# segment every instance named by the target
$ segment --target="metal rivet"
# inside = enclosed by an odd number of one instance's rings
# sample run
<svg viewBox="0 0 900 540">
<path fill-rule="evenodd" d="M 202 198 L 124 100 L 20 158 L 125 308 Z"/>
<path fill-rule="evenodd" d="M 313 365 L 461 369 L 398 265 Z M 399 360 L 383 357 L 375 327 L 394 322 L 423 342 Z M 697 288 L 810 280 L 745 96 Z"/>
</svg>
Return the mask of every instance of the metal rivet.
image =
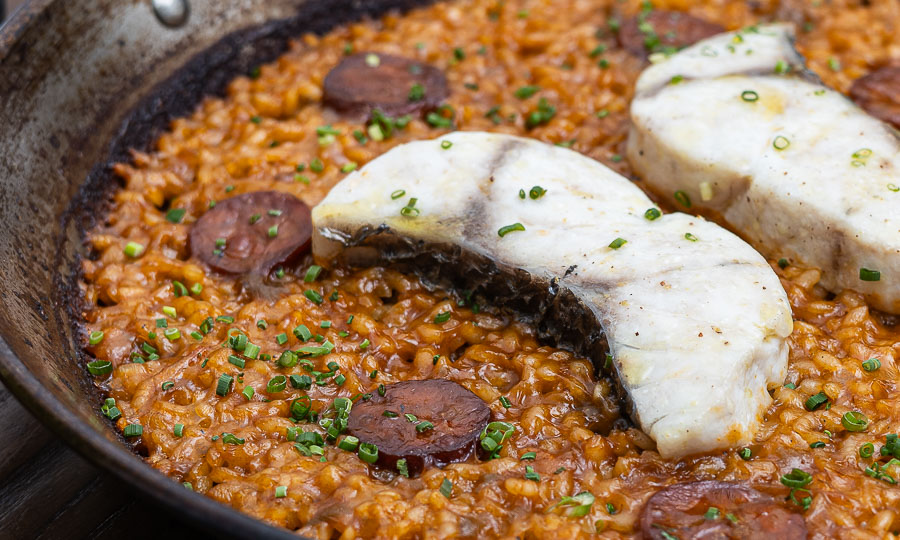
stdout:
<svg viewBox="0 0 900 540">
<path fill-rule="evenodd" d="M 165 25 L 173 28 L 181 26 L 186 22 L 189 16 L 190 10 L 187 0 L 151 0 L 152 7 L 157 18 Z"/>
</svg>

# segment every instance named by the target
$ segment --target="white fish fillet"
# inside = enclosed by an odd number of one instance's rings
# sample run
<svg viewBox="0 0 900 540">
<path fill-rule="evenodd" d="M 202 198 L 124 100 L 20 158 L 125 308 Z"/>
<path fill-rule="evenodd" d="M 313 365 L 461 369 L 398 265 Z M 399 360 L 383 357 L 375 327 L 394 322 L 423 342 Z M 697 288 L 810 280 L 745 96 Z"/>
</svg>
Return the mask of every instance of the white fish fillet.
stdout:
<svg viewBox="0 0 900 540">
<path fill-rule="evenodd" d="M 592 311 L 607 338 L 620 382 L 631 401 L 634 419 L 656 442 L 661 456 L 674 457 L 749 443 L 770 400 L 766 385 L 782 385 L 786 370 L 787 350 L 784 338 L 793 330 L 789 303 L 776 275 L 758 253 L 732 233 L 703 219 L 675 212 L 652 221 L 643 216 L 654 204 L 632 183 L 602 165 L 575 152 L 528 139 L 496 134 L 457 132 L 436 140 L 409 143 L 395 148 L 341 181 L 312 212 L 314 228 L 313 249 L 318 258 L 332 259 L 360 231 L 382 230 L 381 235 L 395 235 L 431 244 L 450 244 L 488 258 L 501 268 L 525 270 L 534 279 L 555 283 L 571 292 Z M 527 192 L 536 184 L 548 190 L 542 198 L 519 198 L 520 188 Z M 418 217 L 403 217 L 400 210 L 415 196 Z M 520 222 L 526 229 L 498 236 L 500 227 Z M 619 250 L 607 247 L 617 237 L 628 241 Z M 402 189 L 406 195 L 393 200 L 390 194 Z M 453 143 L 444 150 L 440 141 Z"/>
<path fill-rule="evenodd" d="M 871 306 L 900 314 L 900 187 L 900 140 L 890 127 L 864 112 L 839 93 L 825 88 L 804 67 L 803 60 L 794 49 L 790 26 L 771 25 L 711 37 L 643 71 L 631 107 L 632 127 L 628 143 L 628 157 L 637 172 L 655 192 L 672 200 L 677 189 L 687 193 L 694 207 L 712 210 L 768 257 L 781 257 L 823 270 L 822 285 L 835 292 L 849 288 L 865 293 Z M 861 269 L 879 271 L 879 281 L 862 280 Z"/>
</svg>

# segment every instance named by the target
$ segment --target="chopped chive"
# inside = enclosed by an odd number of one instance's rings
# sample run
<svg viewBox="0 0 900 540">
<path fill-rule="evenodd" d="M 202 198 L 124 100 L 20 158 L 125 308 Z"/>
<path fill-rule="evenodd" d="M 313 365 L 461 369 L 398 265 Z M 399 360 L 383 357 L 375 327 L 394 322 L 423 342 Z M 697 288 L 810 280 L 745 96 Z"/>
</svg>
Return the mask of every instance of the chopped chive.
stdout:
<svg viewBox="0 0 900 540">
<path fill-rule="evenodd" d="M 520 461 L 530 460 L 532 461 L 536 459 L 536 453 L 532 451 L 531 452 L 527 452 L 523 454 L 520 458 Z"/>
<path fill-rule="evenodd" d="M 295 336 L 305 342 L 312 338 L 312 333 L 305 325 L 301 324 L 294 328 L 293 332 Z"/>
<path fill-rule="evenodd" d="M 865 459 L 872 457 L 874 453 L 875 448 L 873 443 L 869 442 L 862 445 L 859 449 L 859 456 Z"/>
<path fill-rule="evenodd" d="M 451 317 L 451 312 L 447 311 L 449 312 L 442 312 L 435 316 L 434 321 L 435 324 L 441 324 L 448 321 Z"/>
<path fill-rule="evenodd" d="M 370 345 L 370 341 L 367 337 L 359 344 L 359 348 L 363 350 L 367 349 Z"/>
<path fill-rule="evenodd" d="M 225 315 L 216 317 L 215 321 L 217 322 L 221 322 L 226 324 L 230 324 L 234 322 L 234 318 L 230 316 L 223 316 Z"/>
<path fill-rule="evenodd" d="M 777 260 L 777 265 L 782 269 L 787 268 L 785 267 L 789 266 L 789 262 L 786 258 L 781 258 Z"/>
<path fill-rule="evenodd" d="M 509 409 L 512 405 L 510 401 L 507 397 L 503 396 L 499 397 L 499 401 L 504 408 Z"/>
<path fill-rule="evenodd" d="M 191 293 L 197 295 L 198 295 L 202 292 L 203 288 L 202 284 L 198 282 L 198 283 L 193 284 L 190 289 Z"/>
<path fill-rule="evenodd" d="M 167 328 L 164 332 L 165 337 L 172 342 L 181 338 L 181 334 L 179 329 L 175 328 Z"/>
<path fill-rule="evenodd" d="M 610 248 L 616 250 L 620 248 L 626 244 L 627 242 L 628 241 L 622 238 L 616 238 L 607 246 Z"/>
<path fill-rule="evenodd" d="M 361 443 L 358 450 L 358 455 L 361 460 L 367 463 L 371 464 L 376 462 L 378 457 L 378 449 L 375 444 L 367 443 Z"/>
<path fill-rule="evenodd" d="M 811 396 L 806 400 L 804 404 L 805 408 L 809 411 L 813 411 L 817 409 L 824 404 L 829 400 L 828 396 L 824 392 L 820 392 Z"/>
<path fill-rule="evenodd" d="M 233 377 L 227 374 L 221 374 L 217 382 L 216 394 L 223 397 L 227 395 L 231 388 L 233 381 Z"/>
<path fill-rule="evenodd" d="M 245 347 L 243 354 L 247 357 L 252 359 L 256 359 L 261 349 L 258 345 L 248 342 Z"/>
<path fill-rule="evenodd" d="M 289 381 L 292 387 L 298 389 L 307 390 L 311 388 L 312 383 L 312 379 L 307 375 L 298 375 L 294 374 L 289 376 Z"/>
<path fill-rule="evenodd" d="M 513 224 L 501 227 L 498 231 L 498 235 L 503 238 L 507 234 L 514 231 L 526 231 L 525 227 L 519 222 Z"/>
<path fill-rule="evenodd" d="M 310 161 L 310 165 L 309 166 L 311 171 L 318 172 L 322 172 L 324 169 L 324 165 L 322 161 L 317 157 Z"/>
<path fill-rule="evenodd" d="M 247 386 L 242 390 L 241 394 L 248 400 L 251 400 L 255 393 L 255 389 L 251 386 Z"/>
<path fill-rule="evenodd" d="M 356 162 L 352 161 L 345 164 L 341 167 L 341 172 L 346 173 L 352 172 L 353 171 L 357 169 L 358 165 Z"/>
<path fill-rule="evenodd" d="M 303 293 L 309 300 L 316 304 L 321 304 L 324 300 L 322 296 L 317 292 L 310 289 L 308 289 Z"/>
<path fill-rule="evenodd" d="M 123 251 L 125 255 L 132 258 L 136 258 L 140 256 L 144 251 L 145 247 L 141 244 L 136 242 L 130 241 L 126 245 Z"/>
<path fill-rule="evenodd" d="M 739 456 L 744 460 L 749 460 L 752 456 L 752 451 L 750 448 L 744 447 L 746 448 L 742 448 L 739 452 Z"/>
<path fill-rule="evenodd" d="M 180 223 L 186 213 L 186 209 L 182 208 L 172 208 L 167 211 L 165 218 L 172 223 Z"/>
<path fill-rule="evenodd" d="M 427 421 L 423 421 L 416 424 L 415 428 L 418 433 L 422 433 L 426 431 L 430 430 L 434 428 L 434 426 L 431 422 Z"/>
<path fill-rule="evenodd" d="M 408 204 L 401 209 L 400 214 L 405 217 L 416 217 L 420 214 L 420 210 L 417 208 L 415 206 L 418 200 L 417 198 L 410 198 Z"/>
<path fill-rule="evenodd" d="M 655 208 L 650 208 L 645 211 L 644 215 L 645 219 L 650 220 L 648 221 L 653 221 L 657 219 L 662 215 L 660 210 L 654 207 Z"/>
<path fill-rule="evenodd" d="M 228 362 L 242 369 L 245 367 L 245 360 L 237 356 L 233 355 L 229 355 L 228 358 Z"/>
<path fill-rule="evenodd" d="M 881 274 L 880 271 L 864 268 L 860 268 L 859 273 L 859 279 L 863 281 L 874 282 L 880 281 Z"/>
<path fill-rule="evenodd" d="M 773 141 L 773 147 L 777 150 L 784 150 L 790 146 L 790 140 L 783 136 L 777 135 Z"/>
<path fill-rule="evenodd" d="M 525 478 L 532 481 L 539 482 L 541 479 L 539 474 L 535 472 L 531 465 L 526 466 Z"/>
<path fill-rule="evenodd" d="M 139 424 L 129 424 L 124 427 L 123 433 L 124 437 L 129 438 L 141 436 L 143 432 L 143 427 Z"/>
<path fill-rule="evenodd" d="M 529 192 L 529 196 L 532 200 L 536 200 L 542 198 L 546 193 L 548 191 L 540 186 L 533 186 Z"/>
<path fill-rule="evenodd" d="M 286 389 L 287 382 L 287 378 L 283 375 L 277 375 L 268 381 L 266 388 L 267 393 L 277 393 L 281 392 Z"/>
<path fill-rule="evenodd" d="M 518 88 L 514 93 L 515 97 L 519 99 L 526 99 L 532 96 L 539 91 L 540 91 L 540 87 L 535 85 L 529 85 Z"/>
<path fill-rule="evenodd" d="M 317 265 L 311 265 L 308 269 L 304 277 L 304 282 L 309 283 L 315 281 L 319 276 L 322 270 L 322 267 Z"/>
<path fill-rule="evenodd" d="M 868 419 L 863 413 L 856 411 L 849 411 L 842 416 L 841 423 L 848 431 L 857 432 L 865 431 L 868 425 Z"/>
<path fill-rule="evenodd" d="M 223 444 L 241 445 L 245 443 L 245 439 L 239 438 L 233 434 L 225 432 L 226 433 L 222 433 L 221 437 Z"/>
<path fill-rule="evenodd" d="M 741 95 L 741 99 L 746 102 L 754 102 L 758 101 L 759 97 L 758 92 L 751 90 L 744 90 Z"/>
<path fill-rule="evenodd" d="M 88 371 L 95 376 L 104 375 L 108 374 L 112 372 L 112 366 L 111 362 L 103 360 L 95 360 L 87 364 Z"/>
<path fill-rule="evenodd" d="M 166 328 L 168 327 L 168 323 L 167 319 L 163 318 L 159 318 L 155 320 L 156 326 L 156 328 Z"/>
<path fill-rule="evenodd" d="M 696 242 L 698 241 L 698 237 L 689 232 L 684 234 L 684 238 L 692 242 Z"/>
<path fill-rule="evenodd" d="M 163 306 L 162 308 L 162 312 L 166 315 L 172 318 L 177 318 L 177 313 L 175 308 L 170 306 Z"/>
<path fill-rule="evenodd" d="M 402 189 L 399 189 L 392 192 L 390 196 L 392 200 L 395 200 L 399 198 L 404 196 L 406 193 L 406 191 Z"/>
<path fill-rule="evenodd" d="M 440 493 L 448 499 L 450 499 L 452 492 L 453 484 L 449 479 L 445 477 L 442 481 L 439 489 Z"/>
<path fill-rule="evenodd" d="M 820 441 L 816 441 L 812 443 L 808 446 L 812 449 L 816 449 L 825 447 L 827 443 Z"/>
<path fill-rule="evenodd" d="M 414 83 L 410 88 L 408 95 L 408 101 L 413 102 L 417 101 L 421 101 L 425 96 L 425 90 L 424 86 L 419 83 Z"/>
<path fill-rule="evenodd" d="M 602 109 L 596 113 L 596 117 L 600 119 L 602 119 L 608 116 L 610 112 L 606 109 Z"/>
<path fill-rule="evenodd" d="M 165 391 L 174 387 L 174 382 L 172 381 L 166 381 L 162 383 L 161 388 L 164 392 Z"/>
<path fill-rule="evenodd" d="M 447 149 L 451 148 L 453 144 L 451 141 L 445 140 L 441 142 L 441 148 L 446 150 Z"/>
<path fill-rule="evenodd" d="M 104 331 L 92 331 L 89 336 L 89 344 L 92 346 L 99 344 L 103 340 L 104 336 Z"/>
<path fill-rule="evenodd" d="M 691 208 L 692 204 L 689 196 L 684 190 L 678 190 L 674 192 L 674 197 L 677 202 L 686 208 Z"/>
<path fill-rule="evenodd" d="M 184 424 L 178 423 L 177 422 L 174 426 L 173 431 L 174 436 L 177 437 L 181 438 L 183 436 Z"/>
<path fill-rule="evenodd" d="M 862 366 L 865 371 L 870 372 L 878 370 L 881 366 L 881 361 L 877 358 L 870 358 L 862 362 Z"/>
<path fill-rule="evenodd" d="M 277 486 L 275 490 L 275 498 L 282 498 L 286 497 L 287 493 L 287 486 Z"/>
<path fill-rule="evenodd" d="M 275 336 L 275 338 L 276 342 L 280 345 L 284 345 L 288 340 L 286 333 L 281 333 Z"/>
<path fill-rule="evenodd" d="M 346 451 L 355 452 L 357 449 L 359 444 L 359 440 L 357 437 L 348 435 L 344 437 L 338 442 L 337 446 L 341 449 Z"/>
<path fill-rule="evenodd" d="M 378 370 L 372 370 L 369 374 L 369 378 L 371 379 L 375 379 L 376 378 L 378 374 Z"/>
<path fill-rule="evenodd" d="M 367 66 L 372 67 L 378 67 L 380 64 L 380 57 L 374 53 L 370 53 L 365 55 L 365 62 Z"/>
</svg>

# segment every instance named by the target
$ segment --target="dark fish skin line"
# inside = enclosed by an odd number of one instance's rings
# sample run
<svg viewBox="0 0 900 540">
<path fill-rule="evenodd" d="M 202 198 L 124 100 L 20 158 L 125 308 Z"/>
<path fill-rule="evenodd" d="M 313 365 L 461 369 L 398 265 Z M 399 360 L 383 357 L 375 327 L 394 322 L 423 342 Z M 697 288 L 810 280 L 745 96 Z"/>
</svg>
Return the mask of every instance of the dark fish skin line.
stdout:
<svg viewBox="0 0 900 540">
<path fill-rule="evenodd" d="M 517 320 L 529 323 L 535 327 L 538 339 L 591 359 L 597 373 L 601 375 L 609 348 L 598 317 L 567 287 L 566 278 L 575 272 L 575 265 L 568 268 L 564 276 L 543 279 L 523 270 L 502 265 L 487 257 L 448 243 L 430 243 L 396 234 L 387 224 L 376 227 L 363 227 L 353 233 L 333 229 L 319 230 L 321 235 L 344 246 L 333 262 L 351 267 L 388 266 L 403 272 L 414 273 L 431 289 L 472 291 L 472 297 L 482 304 L 500 307 L 512 313 Z M 620 366 L 614 365 L 610 378 L 614 383 L 621 408 L 636 424 L 640 425 L 636 410 L 616 375 Z"/>
</svg>

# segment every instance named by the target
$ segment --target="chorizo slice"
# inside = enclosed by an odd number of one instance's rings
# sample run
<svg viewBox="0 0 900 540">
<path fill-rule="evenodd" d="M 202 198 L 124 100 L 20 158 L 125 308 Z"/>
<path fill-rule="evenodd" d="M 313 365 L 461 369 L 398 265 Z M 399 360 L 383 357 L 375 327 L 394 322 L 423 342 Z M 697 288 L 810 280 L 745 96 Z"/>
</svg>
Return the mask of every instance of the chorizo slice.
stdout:
<svg viewBox="0 0 900 540">
<path fill-rule="evenodd" d="M 346 57 L 328 73 L 324 80 L 324 103 L 338 111 L 353 116 L 368 116 L 375 108 L 390 116 L 395 116 L 436 108 L 449 94 L 447 81 L 443 72 L 436 67 L 404 57 L 380 53 L 362 52 Z"/>
<path fill-rule="evenodd" d="M 193 225 L 189 238 L 191 254 L 216 270 L 232 274 L 257 273 L 266 274 L 278 265 L 287 263 L 305 252 L 309 249 L 312 230 L 310 208 L 292 195 L 275 191 L 259 191 L 242 194 L 219 202 Z"/>
<path fill-rule="evenodd" d="M 651 53 L 661 51 L 667 48 L 679 49 L 693 44 L 701 40 L 725 31 L 725 27 L 685 13 L 662 10 L 654 10 L 644 15 L 630 18 L 623 22 L 618 35 L 620 44 L 628 51 L 637 57 L 646 58 Z"/>
<path fill-rule="evenodd" d="M 491 411 L 483 400 L 458 383 L 443 379 L 405 381 L 386 385 L 383 396 L 375 394 L 372 399 L 355 404 L 348 418 L 348 431 L 362 442 L 377 445 L 378 451 L 376 466 L 398 471 L 397 461 L 405 459 L 409 476 L 416 476 L 428 465 L 444 466 L 449 463 L 463 461 L 473 454 L 480 434 L 490 421 Z"/>
<path fill-rule="evenodd" d="M 849 92 L 852 99 L 861 107 L 873 116 L 891 124 L 896 128 L 900 129 L 900 65 L 883 67 L 854 81 Z"/>
<path fill-rule="evenodd" d="M 717 481 L 699 481 L 672 485 L 654 494 L 645 504 L 640 515 L 640 527 L 645 538 L 659 540 L 674 537 L 686 540 L 692 538 L 759 540 L 804 540 L 807 536 L 807 529 L 803 518 L 782 506 L 772 497 L 746 486 Z"/>
</svg>

